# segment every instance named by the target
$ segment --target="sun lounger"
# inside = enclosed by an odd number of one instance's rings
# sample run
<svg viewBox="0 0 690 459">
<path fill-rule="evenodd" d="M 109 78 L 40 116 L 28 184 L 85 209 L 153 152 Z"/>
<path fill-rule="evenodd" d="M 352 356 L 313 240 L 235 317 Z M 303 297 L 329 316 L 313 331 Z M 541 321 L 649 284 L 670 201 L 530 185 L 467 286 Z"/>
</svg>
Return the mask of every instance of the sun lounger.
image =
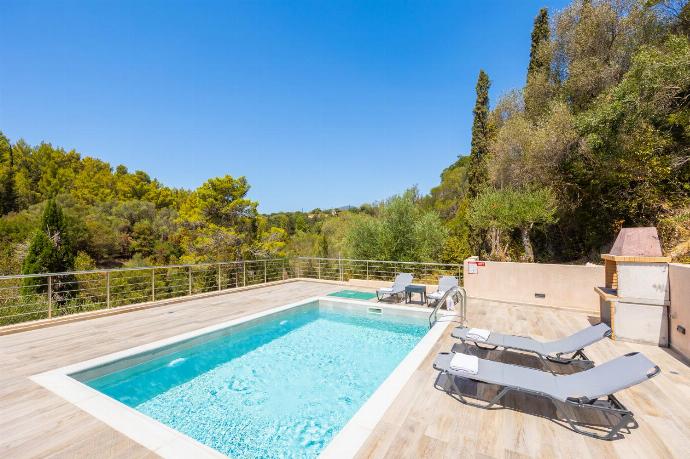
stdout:
<svg viewBox="0 0 690 459">
<path fill-rule="evenodd" d="M 442 298 L 446 291 L 458 287 L 458 279 L 452 276 L 442 276 L 439 280 L 437 291 L 427 295 L 427 299 L 429 302 L 434 301 L 438 301 Z"/>
<path fill-rule="evenodd" d="M 414 276 L 410 273 L 400 273 L 396 275 L 396 276 L 392 287 L 386 288 L 381 288 L 377 290 L 377 300 L 380 301 L 386 297 L 395 295 L 404 294 L 406 286 L 411 284 Z"/>
<path fill-rule="evenodd" d="M 567 337 L 549 342 L 541 342 L 529 337 L 507 335 L 491 332 L 486 340 L 479 340 L 475 337 L 469 336 L 472 329 L 464 327 L 457 327 L 452 331 L 452 336 L 464 342 L 471 342 L 483 349 L 493 350 L 499 348 L 517 350 L 536 354 L 541 358 L 560 363 L 571 363 L 576 360 L 588 360 L 583 352 L 584 348 L 611 335 L 611 330 L 609 326 L 603 323 L 588 327 Z"/>
<path fill-rule="evenodd" d="M 570 414 L 571 409 L 559 410 L 566 421 L 574 431 L 595 438 L 610 440 L 616 438 L 621 429 L 636 426 L 633 414 L 615 398 L 613 394 L 652 378 L 660 372 L 659 368 L 642 354 L 636 352 L 622 356 L 598 366 L 581 372 L 565 375 L 557 375 L 539 370 L 482 359 L 478 359 L 478 372 L 474 374 L 450 368 L 454 353 L 440 353 L 432 366 L 441 372 L 435 386 L 467 405 L 488 409 L 495 405 L 509 392 L 517 391 L 548 398 L 561 403 L 561 407 L 572 408 L 576 411 L 582 410 L 602 413 L 606 417 L 613 415 L 619 421 L 605 434 L 599 434 L 593 431 L 584 430 L 580 427 L 587 424 L 574 419 Z M 458 378 L 503 387 L 496 396 L 483 404 L 468 401 L 462 393 L 457 384 Z M 443 388 L 439 384 L 441 374 L 447 375 L 448 384 Z"/>
</svg>

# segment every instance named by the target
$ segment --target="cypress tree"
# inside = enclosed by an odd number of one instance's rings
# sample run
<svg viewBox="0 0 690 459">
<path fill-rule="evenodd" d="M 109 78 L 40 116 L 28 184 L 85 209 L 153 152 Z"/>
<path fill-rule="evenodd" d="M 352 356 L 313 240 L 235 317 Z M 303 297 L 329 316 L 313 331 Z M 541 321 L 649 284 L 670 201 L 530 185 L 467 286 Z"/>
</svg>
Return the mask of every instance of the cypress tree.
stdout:
<svg viewBox="0 0 690 459">
<path fill-rule="evenodd" d="M 476 197 L 484 187 L 488 179 L 488 173 L 486 163 L 486 158 L 488 150 L 489 136 L 489 93 L 490 81 L 488 75 L 482 70 L 480 70 L 476 86 L 476 100 L 473 112 L 473 118 L 470 160 L 467 173 L 468 179 L 468 192 L 471 197 Z"/>
<path fill-rule="evenodd" d="M 530 58 L 528 67 L 527 78 L 527 84 L 524 97 L 525 101 L 525 111 L 527 115 L 534 119 L 540 116 L 546 107 L 551 94 L 551 84 L 550 73 L 551 61 L 549 52 L 544 47 L 549 45 L 550 36 L 548 12 L 546 8 L 542 8 L 535 18 L 531 38 Z"/>
<path fill-rule="evenodd" d="M 10 141 L 0 131 L 0 167 L 0 173 L 2 174 L 0 177 L 0 216 L 10 212 L 18 210 L 14 178 L 14 160 L 12 148 Z M 7 163 L 4 167 L 2 163 Z"/>
<path fill-rule="evenodd" d="M 34 234 L 21 270 L 23 274 L 32 274 L 69 271 L 73 269 L 75 256 L 69 233 L 69 229 L 62 210 L 53 199 L 48 199 L 43 213 L 40 226 Z M 70 296 L 66 292 L 75 289 L 73 284 L 75 280 L 73 276 L 59 276 L 53 284 L 53 291 L 58 301 L 66 299 Z M 47 291 L 46 279 L 40 278 L 26 278 L 24 283 L 25 293 L 43 293 Z"/>
<path fill-rule="evenodd" d="M 548 11 L 546 8 L 542 8 L 534 19 L 534 23 L 531 38 L 530 58 L 528 68 L 528 83 L 531 76 L 538 72 L 549 69 L 550 65 L 550 60 L 540 50 L 543 45 L 549 42 L 550 38 Z"/>
</svg>

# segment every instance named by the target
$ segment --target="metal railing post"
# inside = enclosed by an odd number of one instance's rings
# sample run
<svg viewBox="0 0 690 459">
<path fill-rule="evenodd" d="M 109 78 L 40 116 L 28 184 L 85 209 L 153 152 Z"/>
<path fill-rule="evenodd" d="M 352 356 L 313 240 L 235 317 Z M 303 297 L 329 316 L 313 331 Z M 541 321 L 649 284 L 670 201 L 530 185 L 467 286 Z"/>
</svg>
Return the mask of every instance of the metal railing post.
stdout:
<svg viewBox="0 0 690 459">
<path fill-rule="evenodd" d="M 190 296 L 192 293 L 192 268 L 190 265 L 188 268 L 188 292 Z"/>
<path fill-rule="evenodd" d="M 460 311 L 461 320 L 460 318 L 461 327 L 462 325 L 463 327 L 466 322 L 466 299 L 463 295 L 461 298 L 462 298 Z"/>
<path fill-rule="evenodd" d="M 264 283 L 267 283 L 267 260 L 264 260 Z"/>
<path fill-rule="evenodd" d="M 281 280 L 285 280 L 287 274 L 285 268 L 285 259 L 282 260 L 282 265 Z"/>
<path fill-rule="evenodd" d="M 110 271 L 106 272 L 106 307 L 110 309 L 110 272 L 108 272 Z"/>
<path fill-rule="evenodd" d="M 52 318 L 52 276 L 48 276 L 48 319 Z"/>
<path fill-rule="evenodd" d="M 151 273 L 151 279 L 152 285 L 151 283 L 152 291 L 152 301 L 155 301 L 155 268 L 152 268 Z"/>
<path fill-rule="evenodd" d="M 243 265 L 243 287 L 246 286 L 246 261 L 244 260 L 242 261 Z"/>
<path fill-rule="evenodd" d="M 318 278 L 320 281 L 321 277 L 321 266 L 320 259 L 317 259 L 317 270 Z"/>
<path fill-rule="evenodd" d="M 221 263 L 218 263 L 218 291 L 222 290 L 221 289 Z"/>
<path fill-rule="evenodd" d="M 343 267 L 342 260 L 339 256 L 338 263 L 339 261 L 339 278 L 340 282 L 343 282 Z"/>
<path fill-rule="evenodd" d="M 367 259 L 366 264 L 366 280 L 369 280 L 369 262 Z"/>
</svg>

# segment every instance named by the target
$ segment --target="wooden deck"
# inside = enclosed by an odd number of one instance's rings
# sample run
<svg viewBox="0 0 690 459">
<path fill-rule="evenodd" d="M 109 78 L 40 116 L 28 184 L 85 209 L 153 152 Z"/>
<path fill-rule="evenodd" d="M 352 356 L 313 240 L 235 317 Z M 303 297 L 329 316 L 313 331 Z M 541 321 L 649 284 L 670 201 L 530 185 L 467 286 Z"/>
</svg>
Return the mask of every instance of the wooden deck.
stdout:
<svg viewBox="0 0 690 459">
<path fill-rule="evenodd" d="M 435 354 L 460 345 L 448 333 L 437 344 L 393 404 L 359 453 L 359 457 L 386 457 L 395 458 L 444 457 L 512 458 L 527 457 L 551 458 L 560 457 L 592 458 L 637 457 L 653 458 L 690 457 L 690 369 L 668 350 L 654 346 L 604 340 L 587 349 L 587 356 L 599 364 L 628 352 L 640 351 L 661 367 L 662 373 L 653 379 L 619 393 L 618 399 L 634 413 L 640 426 L 616 441 L 602 441 L 578 434 L 556 423 L 554 404 L 545 400 L 520 394 L 509 396 L 501 409 L 489 411 L 464 405 L 433 386 L 438 373 L 431 369 Z M 582 328 L 598 320 L 585 314 L 539 307 L 509 305 L 471 299 L 468 305 L 468 323 L 473 326 L 514 334 L 529 335 L 545 339 L 554 339 Z M 494 359 L 539 368 L 539 362 L 522 354 L 494 352 L 489 356 Z M 468 395 L 478 390 L 482 399 L 487 400 L 496 393 L 496 387 L 476 388 L 464 385 Z M 470 352 L 487 355 L 469 348 Z"/>
<path fill-rule="evenodd" d="M 551 403 L 535 400 L 510 399 L 508 405 L 513 408 L 487 411 L 465 406 L 432 386 L 437 375 L 430 365 L 437 351 L 449 350 L 456 343 L 446 334 L 404 388 L 360 452 L 360 457 L 621 457 L 688 457 L 690 441 L 690 369 L 667 350 L 658 347 L 606 341 L 592 347 L 589 354 L 598 363 L 631 351 L 642 351 L 662 368 L 662 375 L 621 393 L 619 399 L 635 412 L 639 427 L 618 441 L 607 442 L 586 438 L 554 423 Z M 0 457 L 150 457 L 153 453 L 28 379 L 31 375 L 146 343 L 298 300 L 339 290 L 343 286 L 314 282 L 292 282 L 253 290 L 194 300 L 133 312 L 4 336 L 0 339 Z M 586 314 L 537 307 L 505 305 L 482 301 L 471 301 L 468 308 L 469 323 L 499 331 L 553 338 L 589 324 Z"/>
</svg>

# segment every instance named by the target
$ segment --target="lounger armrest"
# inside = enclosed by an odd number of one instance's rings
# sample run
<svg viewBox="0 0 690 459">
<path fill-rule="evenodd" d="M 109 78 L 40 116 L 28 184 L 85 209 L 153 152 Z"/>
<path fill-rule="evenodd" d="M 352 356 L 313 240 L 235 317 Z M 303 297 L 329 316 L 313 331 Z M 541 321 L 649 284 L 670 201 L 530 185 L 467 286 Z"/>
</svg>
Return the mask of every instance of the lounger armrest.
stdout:
<svg viewBox="0 0 690 459">
<path fill-rule="evenodd" d="M 439 352 L 437 356 L 432 365 L 434 369 L 438 371 L 442 371 L 446 369 L 442 368 L 441 368 L 436 365 L 437 362 L 439 357 L 447 355 L 452 354 L 452 352 Z"/>
<path fill-rule="evenodd" d="M 647 374 L 647 378 L 650 379 L 658 375 L 661 371 L 660 367 L 657 365 L 655 365 L 653 371 Z"/>
<path fill-rule="evenodd" d="M 658 375 L 661 371 L 660 367 L 658 365 L 654 365 L 654 366 L 650 372 L 646 375 L 648 379 L 650 379 Z M 631 352 L 627 354 L 624 355 L 627 357 L 633 356 L 637 354 L 639 354 L 639 352 Z"/>
<path fill-rule="evenodd" d="M 600 323 L 594 324 L 590 328 L 595 328 L 603 326 L 605 329 L 602 335 L 603 338 L 610 338 L 612 335 L 612 330 L 609 325 L 603 322 L 598 322 Z"/>
</svg>

